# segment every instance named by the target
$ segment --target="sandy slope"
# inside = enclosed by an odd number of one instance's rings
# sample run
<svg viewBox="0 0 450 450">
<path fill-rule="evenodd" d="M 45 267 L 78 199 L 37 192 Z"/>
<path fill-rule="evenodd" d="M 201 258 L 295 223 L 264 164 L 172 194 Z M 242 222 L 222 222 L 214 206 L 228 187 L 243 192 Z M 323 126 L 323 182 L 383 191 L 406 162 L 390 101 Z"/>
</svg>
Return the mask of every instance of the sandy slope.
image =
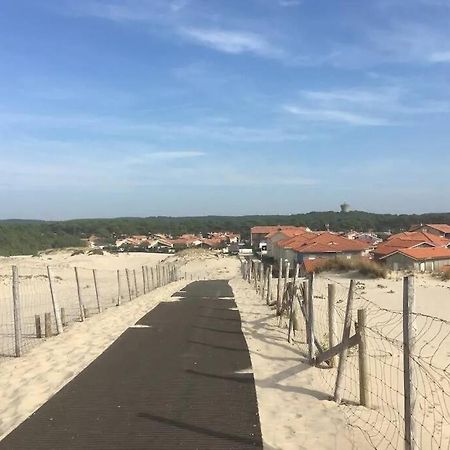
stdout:
<svg viewBox="0 0 450 450">
<path fill-rule="evenodd" d="M 180 281 L 158 289 L 129 303 L 116 308 L 112 308 L 99 315 L 88 319 L 83 323 L 77 323 L 68 328 L 65 333 L 47 340 L 40 345 L 34 348 L 22 358 L 10 359 L 2 362 L 0 374 L 0 391 L 2 395 L 2 401 L 0 405 L 0 436 L 4 435 L 19 424 L 56 392 L 80 372 L 112 343 L 118 336 L 147 312 L 162 301 L 168 301 L 173 293 L 185 285 L 185 281 Z"/>
<path fill-rule="evenodd" d="M 273 311 L 264 304 L 251 286 L 242 280 L 238 271 L 239 263 L 237 259 L 205 251 L 199 251 L 171 256 L 167 260 L 178 265 L 180 274 L 189 280 L 204 279 L 229 279 L 242 317 L 243 330 L 249 347 L 255 379 L 264 442 L 267 449 L 359 449 L 370 448 L 366 440 L 352 428 L 348 427 L 344 409 L 329 401 L 329 387 L 324 384 L 324 372 L 307 364 L 302 330 L 293 345 L 286 342 L 286 323 L 282 322 L 280 327 Z M 128 327 L 150 309 L 185 285 L 186 281 L 179 281 L 123 305 L 110 308 L 102 314 L 93 316 L 83 323 L 75 323 L 62 335 L 45 340 L 20 359 L 1 359 L 0 388 L 2 399 L 0 406 L 0 436 L 16 426 L 99 355 Z M 450 306 L 450 285 L 421 275 L 417 280 L 418 308 L 430 314 L 439 312 L 444 317 L 449 317 Z M 113 267 L 129 267 L 131 261 L 137 266 L 156 262 L 144 259 L 155 255 L 72 257 L 65 255 L 49 256 L 64 265 L 85 264 L 86 269 L 94 266 L 106 270 Z M 381 306 L 397 309 L 401 307 L 401 280 L 364 280 L 363 294 Z M 317 295 L 321 298 L 326 292 L 326 284 L 332 279 L 341 284 L 339 296 L 343 296 L 349 280 L 349 275 L 326 275 L 317 280 Z M 30 258 L 21 258 L 21 267 L 34 266 L 48 262 Z M 333 383 L 333 375 L 330 370 L 327 375 Z M 374 420 L 369 415 L 367 421 Z"/>
</svg>

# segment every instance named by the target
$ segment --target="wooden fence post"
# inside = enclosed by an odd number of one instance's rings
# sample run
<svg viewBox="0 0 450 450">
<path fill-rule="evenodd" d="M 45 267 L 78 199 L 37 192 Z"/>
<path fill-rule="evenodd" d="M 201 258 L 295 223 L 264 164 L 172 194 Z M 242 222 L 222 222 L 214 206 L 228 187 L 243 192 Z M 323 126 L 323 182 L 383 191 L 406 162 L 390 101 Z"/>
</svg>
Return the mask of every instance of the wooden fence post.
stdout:
<svg viewBox="0 0 450 450">
<path fill-rule="evenodd" d="M 310 364 L 313 365 L 315 360 L 315 343 L 314 336 L 315 338 L 314 331 L 314 273 L 311 273 L 308 282 L 308 295 L 307 299 L 308 307 L 308 324 L 307 328 L 308 336 L 308 352 Z"/>
<path fill-rule="evenodd" d="M 264 301 L 267 282 L 267 270 L 268 269 L 264 270 L 264 266 L 262 266 L 262 273 L 261 292 L 261 300 Z"/>
<path fill-rule="evenodd" d="M 343 392 L 343 378 L 347 360 L 348 348 L 351 327 L 352 319 L 353 298 L 354 290 L 354 280 L 351 280 L 349 290 L 344 323 L 342 342 L 342 349 L 339 358 L 338 369 L 335 388 L 334 399 L 336 403 L 340 404 L 342 400 Z"/>
<path fill-rule="evenodd" d="M 288 261 L 286 264 L 284 277 L 283 284 L 282 294 L 282 298 L 284 298 L 285 293 L 288 287 L 290 270 L 290 264 Z"/>
<path fill-rule="evenodd" d="M 93 274 L 93 278 L 95 291 L 97 305 L 98 313 L 101 313 L 102 311 L 102 310 L 99 293 L 98 288 L 96 272 L 96 268 L 92 270 Z"/>
<path fill-rule="evenodd" d="M 19 358 L 22 354 L 22 325 L 20 304 L 19 275 L 17 266 L 12 266 L 12 270 L 13 284 L 12 288 L 13 296 L 13 304 L 14 326 L 15 348 L 15 356 Z"/>
<path fill-rule="evenodd" d="M 77 267 L 74 268 L 76 281 L 77 287 L 78 299 L 80 314 L 80 321 L 84 321 L 85 318 L 84 307 L 82 299 L 81 288 L 79 280 L 78 271 Z"/>
<path fill-rule="evenodd" d="M 143 294 L 145 295 L 147 290 L 146 289 L 146 281 L 145 270 L 144 266 L 142 266 L 142 270 L 143 286 Z"/>
<path fill-rule="evenodd" d="M 42 338 L 42 333 L 41 320 L 40 315 L 35 315 L 35 319 L 36 337 L 38 338 Z"/>
<path fill-rule="evenodd" d="M 336 293 L 336 284 L 328 284 L 328 346 L 331 350 L 336 344 L 336 313 L 335 309 Z M 335 367 L 336 358 L 333 356 L 329 361 L 329 367 Z"/>
<path fill-rule="evenodd" d="M 277 298 L 276 307 L 277 315 L 279 315 L 281 310 L 281 300 L 282 302 L 281 293 L 281 285 L 283 273 L 283 261 L 281 257 L 279 260 L 278 280 L 277 281 Z"/>
<path fill-rule="evenodd" d="M 67 321 L 66 319 L 65 308 L 63 307 L 60 308 L 60 313 L 62 325 L 63 327 L 67 326 Z"/>
<path fill-rule="evenodd" d="M 300 266 L 299 263 L 296 263 L 294 275 L 293 280 L 293 286 L 296 287 L 297 280 L 299 275 Z"/>
<path fill-rule="evenodd" d="M 139 296 L 138 287 L 137 282 L 136 271 L 137 270 L 133 269 L 133 274 L 135 290 L 135 298 Z"/>
<path fill-rule="evenodd" d="M 264 265 L 262 261 L 260 261 L 259 272 L 259 292 L 262 292 L 262 297 L 264 294 L 263 295 L 264 288 Z"/>
<path fill-rule="evenodd" d="M 51 313 L 45 313 L 44 318 L 44 322 L 45 336 L 46 338 L 50 338 L 52 336 L 51 317 Z"/>
<path fill-rule="evenodd" d="M 404 406 L 405 428 L 405 450 L 419 450 L 419 445 L 416 439 L 415 415 L 416 403 L 416 399 L 414 383 L 416 379 L 415 367 L 413 357 L 416 340 L 416 330 L 414 321 L 415 301 L 414 276 L 408 276 L 403 278 L 403 348 L 404 384 Z"/>
<path fill-rule="evenodd" d="M 125 269 L 126 273 L 127 284 L 129 296 L 129 301 L 133 300 L 132 299 L 131 287 L 130 280 L 129 269 Z"/>
<path fill-rule="evenodd" d="M 120 275 L 120 271 L 118 268 L 117 273 L 117 286 L 118 290 L 117 301 L 116 306 L 120 306 L 121 302 L 121 288 Z"/>
<path fill-rule="evenodd" d="M 359 381 L 360 399 L 360 403 L 362 406 L 369 407 L 368 373 L 368 367 L 366 337 L 366 309 L 358 309 L 357 314 L 358 319 L 357 324 L 359 339 L 358 357 L 359 367 Z"/>
<path fill-rule="evenodd" d="M 47 266 L 47 273 L 49 282 L 49 286 L 51 297 L 54 314 L 55 318 L 57 335 L 63 333 L 63 326 L 60 314 L 60 307 L 58 302 L 53 288 L 52 275 L 51 270 L 49 266 Z"/>
<path fill-rule="evenodd" d="M 267 285 L 267 289 L 266 302 L 268 306 L 271 302 L 272 288 L 272 279 L 273 267 L 271 264 L 268 269 L 268 273 L 267 278 L 268 278 Z"/>
<path fill-rule="evenodd" d="M 304 281 L 303 284 L 303 304 L 305 312 L 306 318 L 308 317 L 309 297 L 309 286 L 308 281 Z"/>
<path fill-rule="evenodd" d="M 146 274 L 147 286 L 147 292 L 150 292 L 151 288 L 150 290 L 150 284 L 149 269 L 147 264 L 145 267 Z"/>
<path fill-rule="evenodd" d="M 153 267 L 152 266 L 150 270 L 151 274 L 152 287 L 152 291 L 155 287 L 154 276 L 155 276 Z"/>
</svg>

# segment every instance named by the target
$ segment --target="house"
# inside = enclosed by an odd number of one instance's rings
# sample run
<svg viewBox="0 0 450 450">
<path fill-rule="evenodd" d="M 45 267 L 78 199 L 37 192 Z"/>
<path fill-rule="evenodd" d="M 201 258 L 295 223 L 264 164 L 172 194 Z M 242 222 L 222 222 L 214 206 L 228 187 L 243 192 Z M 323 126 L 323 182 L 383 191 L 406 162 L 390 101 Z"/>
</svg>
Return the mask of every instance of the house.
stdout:
<svg viewBox="0 0 450 450">
<path fill-rule="evenodd" d="M 420 224 L 422 225 L 418 225 L 411 227 L 410 231 L 420 231 L 438 236 L 445 238 L 450 239 L 450 225 L 446 224 Z"/>
<path fill-rule="evenodd" d="M 437 247 L 448 247 L 450 244 L 450 240 L 436 235 L 421 231 L 415 231 L 411 232 L 405 232 L 392 235 L 385 241 L 379 244 L 374 251 L 374 257 L 378 260 L 383 260 L 388 255 L 402 249 L 424 248 Z"/>
<path fill-rule="evenodd" d="M 370 246 L 366 243 L 355 240 L 351 240 L 339 235 L 329 232 L 321 232 L 317 233 L 311 232 L 306 233 L 288 240 L 280 241 L 277 244 L 280 249 L 280 256 L 284 261 L 288 262 L 292 265 L 298 263 L 302 264 L 306 260 L 325 259 L 341 257 L 349 259 L 362 257 L 367 255 Z"/>
<path fill-rule="evenodd" d="M 253 249 L 258 250 L 260 242 L 265 242 L 266 236 L 270 233 L 282 230 L 298 228 L 294 226 L 285 226 L 279 225 L 277 226 L 255 226 L 251 228 L 250 233 L 251 245 Z"/>
<path fill-rule="evenodd" d="M 382 258 L 387 266 L 392 270 L 408 270 L 424 272 L 431 272 L 441 270 L 446 266 L 450 265 L 450 249 L 445 247 L 418 247 L 414 248 L 400 249 Z"/>
<path fill-rule="evenodd" d="M 267 256 L 271 258 L 279 258 L 279 255 L 274 253 L 278 253 L 276 243 L 280 241 L 289 239 L 299 235 L 302 235 L 310 231 L 308 228 L 302 227 L 295 227 L 291 228 L 287 228 L 282 230 L 277 230 L 270 233 L 266 235 L 265 239 L 267 246 Z"/>
<path fill-rule="evenodd" d="M 318 236 L 319 233 L 310 231 L 303 232 L 305 233 L 295 235 L 295 236 L 280 240 L 274 242 L 272 248 L 272 256 L 276 262 L 281 258 L 284 261 L 288 261 L 292 266 L 297 259 L 297 256 L 294 247 L 302 244 L 308 242 Z"/>
</svg>

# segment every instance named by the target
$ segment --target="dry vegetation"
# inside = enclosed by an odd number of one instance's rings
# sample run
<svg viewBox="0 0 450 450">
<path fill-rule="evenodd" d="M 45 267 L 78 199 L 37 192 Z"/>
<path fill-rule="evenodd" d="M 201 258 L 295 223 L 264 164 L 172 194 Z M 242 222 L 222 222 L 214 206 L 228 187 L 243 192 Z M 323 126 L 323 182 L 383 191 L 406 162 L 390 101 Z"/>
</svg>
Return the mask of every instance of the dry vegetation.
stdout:
<svg viewBox="0 0 450 450">
<path fill-rule="evenodd" d="M 334 259 L 325 260 L 316 270 L 316 272 L 322 272 L 326 271 L 335 272 L 358 271 L 362 275 L 372 278 L 386 278 L 388 274 L 388 270 L 382 265 L 373 261 L 362 259 L 350 259 L 336 258 Z"/>
</svg>

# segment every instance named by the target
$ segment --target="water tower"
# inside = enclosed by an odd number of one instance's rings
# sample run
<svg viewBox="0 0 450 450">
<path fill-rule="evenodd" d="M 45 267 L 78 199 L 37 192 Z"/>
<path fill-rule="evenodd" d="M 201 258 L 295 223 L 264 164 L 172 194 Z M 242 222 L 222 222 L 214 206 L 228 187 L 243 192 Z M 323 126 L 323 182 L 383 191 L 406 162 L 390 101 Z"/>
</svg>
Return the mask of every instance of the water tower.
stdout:
<svg viewBox="0 0 450 450">
<path fill-rule="evenodd" d="M 348 203 L 344 202 L 344 203 L 340 205 L 341 213 L 347 213 L 350 209 L 350 205 Z"/>
</svg>

